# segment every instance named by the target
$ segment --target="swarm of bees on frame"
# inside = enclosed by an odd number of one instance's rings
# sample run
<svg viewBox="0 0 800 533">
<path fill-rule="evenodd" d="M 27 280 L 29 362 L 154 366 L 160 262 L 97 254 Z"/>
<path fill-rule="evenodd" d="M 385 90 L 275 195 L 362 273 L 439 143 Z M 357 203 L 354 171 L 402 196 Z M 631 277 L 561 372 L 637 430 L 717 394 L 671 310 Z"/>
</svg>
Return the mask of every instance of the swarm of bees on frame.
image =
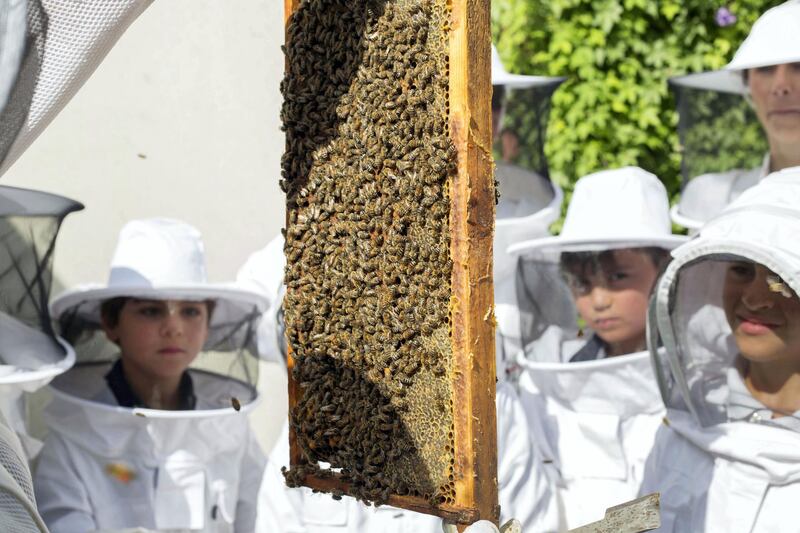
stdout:
<svg viewBox="0 0 800 533">
<path fill-rule="evenodd" d="M 434 505 L 454 503 L 453 467 L 454 463 L 450 332 L 451 274 L 448 179 L 455 173 L 456 155 L 448 131 L 448 9 L 446 0 L 303 0 L 288 22 L 282 117 L 286 138 L 281 184 L 287 196 L 285 325 L 294 360 L 293 378 L 299 387 L 298 402 L 289 416 L 304 462 L 285 472 L 288 485 L 300 485 L 307 473 L 322 477 L 336 474 L 349 485 L 349 493 L 368 502 L 385 503 L 390 494 L 422 497 Z"/>
</svg>

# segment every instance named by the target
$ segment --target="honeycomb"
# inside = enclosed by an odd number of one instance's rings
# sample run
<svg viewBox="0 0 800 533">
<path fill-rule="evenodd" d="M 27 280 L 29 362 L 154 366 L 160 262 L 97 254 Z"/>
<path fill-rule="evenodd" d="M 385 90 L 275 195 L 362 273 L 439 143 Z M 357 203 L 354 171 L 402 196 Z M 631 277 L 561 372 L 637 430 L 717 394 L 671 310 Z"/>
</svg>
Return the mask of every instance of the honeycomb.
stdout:
<svg viewBox="0 0 800 533">
<path fill-rule="evenodd" d="M 448 133 L 448 24 L 450 12 L 446 0 L 303 0 L 288 21 L 282 117 L 286 140 L 281 185 L 287 197 L 285 322 L 294 361 L 293 378 L 300 391 L 289 418 L 304 460 L 285 473 L 288 485 L 300 485 L 306 474 L 341 476 L 352 496 L 381 505 L 392 494 L 420 497 L 435 505 L 454 503 L 453 392 L 452 388 L 450 215 L 449 178 L 455 173 L 456 153 Z"/>
</svg>

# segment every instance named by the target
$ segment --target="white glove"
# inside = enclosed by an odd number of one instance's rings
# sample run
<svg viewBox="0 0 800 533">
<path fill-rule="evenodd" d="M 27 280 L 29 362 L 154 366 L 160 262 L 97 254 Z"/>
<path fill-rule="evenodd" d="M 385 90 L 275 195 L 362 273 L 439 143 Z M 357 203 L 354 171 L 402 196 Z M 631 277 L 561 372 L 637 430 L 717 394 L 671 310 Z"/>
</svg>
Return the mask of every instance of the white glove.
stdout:
<svg viewBox="0 0 800 533">
<path fill-rule="evenodd" d="M 492 522 L 485 520 L 478 521 L 465 529 L 464 533 L 522 533 L 520 522 L 515 519 L 510 520 L 499 529 Z M 443 521 L 443 533 L 456 533 L 457 530 L 455 525 Z"/>
</svg>

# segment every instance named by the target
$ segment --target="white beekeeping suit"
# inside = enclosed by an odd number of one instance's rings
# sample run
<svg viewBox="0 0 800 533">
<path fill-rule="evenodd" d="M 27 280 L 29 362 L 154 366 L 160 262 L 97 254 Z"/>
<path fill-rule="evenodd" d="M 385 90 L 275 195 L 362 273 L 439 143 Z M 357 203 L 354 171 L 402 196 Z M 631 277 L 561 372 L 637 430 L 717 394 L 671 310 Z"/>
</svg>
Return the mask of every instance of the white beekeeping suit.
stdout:
<svg viewBox="0 0 800 533">
<path fill-rule="evenodd" d="M 798 531 L 796 503 L 800 498 L 800 413 L 785 412 L 780 417 L 755 398 L 746 381 L 750 360 L 743 356 L 726 311 L 733 309 L 738 332 L 741 308 L 731 306 L 730 278 L 745 269 L 766 269 L 773 272 L 754 289 L 760 296 L 749 296 L 748 312 L 756 316 L 781 309 L 779 299 L 796 299 L 800 288 L 800 260 L 797 237 L 800 232 L 800 166 L 774 173 L 741 195 L 721 215 L 706 224 L 695 239 L 673 251 L 674 260 L 660 281 L 650 316 L 652 341 L 659 335 L 664 348 L 652 349 L 662 391 L 668 412 L 647 465 L 642 492 L 661 491 L 662 532 L 757 533 Z M 783 327 L 797 327 L 798 316 L 784 316 Z M 753 337 L 764 336 L 763 327 Z"/>
<path fill-rule="evenodd" d="M 259 497 L 259 533 L 278 531 L 289 533 L 439 533 L 442 527 L 439 518 L 385 506 L 375 508 L 366 506 L 348 497 L 336 502 L 329 494 L 313 494 L 310 489 L 287 489 L 283 483 L 280 467 L 289 465 L 288 431 L 285 431 L 272 452 Z M 556 503 L 552 487 L 544 475 L 539 451 L 531 444 L 525 415 L 513 389 L 508 383 L 497 384 L 498 462 L 498 487 L 502 522 L 515 517 L 521 522 L 525 531 L 540 533 L 556 532 L 557 514 Z"/>
<path fill-rule="evenodd" d="M 80 286 L 61 295 L 51 304 L 64 336 L 75 345 L 78 364 L 51 383 L 53 398 L 45 413 L 49 431 L 35 474 L 35 489 L 40 511 L 52 533 L 134 528 L 218 533 L 251 532 L 255 528 L 257 494 L 266 461 L 252 433 L 247 415 L 258 401 L 255 322 L 267 306 L 261 295 L 229 284 L 213 284 L 206 281 L 204 248 L 199 232 L 188 224 L 168 219 L 132 220 L 123 229 L 113 256 L 108 284 Z M 120 365 L 120 347 L 106 340 L 101 328 L 101 303 L 117 298 L 127 298 L 142 302 L 165 301 L 211 302 L 205 344 L 181 377 L 179 409 L 159 410 L 136 396 Z M 164 355 L 165 364 L 177 355 Z"/>
<path fill-rule="evenodd" d="M 735 96 L 744 97 L 756 111 L 759 104 L 752 99 L 744 75 L 748 70 L 800 62 L 800 0 L 790 0 L 765 12 L 756 22 L 729 64 L 721 70 L 676 77 L 670 80 L 677 93 L 681 117 L 682 143 L 684 147 L 684 167 L 691 171 L 693 164 L 687 161 L 699 147 L 697 138 L 683 133 L 695 127 L 695 121 L 699 121 L 701 126 L 739 103 L 732 100 Z M 719 213 L 745 190 L 755 185 L 771 171 L 780 169 L 775 167 L 768 152 L 760 165 L 750 168 L 714 168 L 700 175 L 690 174 L 681 194 L 680 202 L 673 207 L 671 213 L 673 222 L 694 231 Z M 734 150 L 731 146 L 723 146 L 722 139 L 729 133 L 742 135 L 742 132 L 721 132 L 717 134 L 718 145 L 710 147 L 712 155 L 715 150 Z M 693 99 L 701 99 L 697 108 L 704 117 L 693 117 Z M 786 103 L 774 107 L 792 107 L 790 94 Z M 720 104 L 715 106 L 712 98 L 719 99 Z M 747 145 L 735 149 L 748 150 Z M 709 108 L 717 111 L 708 114 Z M 800 87 L 794 87 L 795 94 Z M 713 127 L 713 122 L 705 125 Z M 795 148 L 800 152 L 800 144 Z"/>
<path fill-rule="evenodd" d="M 585 254 L 588 262 L 603 261 L 603 255 L 629 250 L 650 262 L 652 257 L 638 250 L 653 249 L 665 259 L 669 250 L 686 239 L 671 233 L 666 192 L 657 177 L 634 166 L 592 174 L 577 181 L 561 235 L 512 245 L 510 252 L 520 256 L 517 274 L 522 317 L 528 317 L 522 328 L 526 346 L 517 359 L 522 369 L 518 390 L 531 426 L 531 438 L 542 450 L 546 473 L 556 486 L 559 501 L 561 530 L 571 529 L 602 519 L 607 508 L 634 499 L 639 491 L 645 462 L 664 411 L 647 351 L 643 349 L 647 291 L 643 295 L 641 314 L 642 351 L 609 356 L 609 345 L 586 325 L 579 329 L 576 305 L 563 266 L 566 254 Z M 655 281 L 659 265 L 646 263 Z M 624 312 L 616 302 L 608 308 L 614 313 Z"/>
<path fill-rule="evenodd" d="M 521 125 L 510 123 L 508 133 L 519 143 L 517 154 L 502 154 L 496 163 L 495 176 L 499 193 L 496 215 L 493 261 L 495 308 L 497 323 L 496 352 L 498 379 L 515 379 L 514 356 L 521 347 L 517 299 L 514 277 L 516 257 L 507 254 L 507 248 L 512 244 L 550 234 L 549 227 L 560 215 L 563 196 L 561 188 L 549 178 L 543 150 L 551 95 L 565 78 L 509 74 L 505 69 L 496 50 L 492 46 L 493 123 L 496 146 L 502 146 L 501 133 L 503 129 L 506 108 L 510 105 L 525 112 L 528 119 L 526 125 L 535 125 L 526 129 Z"/>
<path fill-rule="evenodd" d="M 42 444 L 28 433 L 27 426 L 26 393 L 34 392 L 71 367 L 75 360 L 75 354 L 71 346 L 54 334 L 47 305 L 52 284 L 52 265 L 55 243 L 61 223 L 68 214 L 83 208 L 81 204 L 57 195 L 14 187 L 0 186 L 0 408 L 11 427 L 18 433 L 29 459 L 33 459 Z"/>
</svg>

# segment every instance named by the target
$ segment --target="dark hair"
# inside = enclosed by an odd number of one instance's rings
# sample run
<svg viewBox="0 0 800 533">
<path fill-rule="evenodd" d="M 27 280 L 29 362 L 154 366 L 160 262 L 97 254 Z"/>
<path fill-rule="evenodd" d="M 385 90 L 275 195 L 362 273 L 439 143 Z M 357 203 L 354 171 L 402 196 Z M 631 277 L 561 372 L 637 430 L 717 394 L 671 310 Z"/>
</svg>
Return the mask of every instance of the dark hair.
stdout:
<svg viewBox="0 0 800 533">
<path fill-rule="evenodd" d="M 110 327 L 116 327 L 119 322 L 119 316 L 125 304 L 130 298 L 128 297 L 115 297 L 102 302 L 100 309 L 101 318 L 104 324 Z"/>
<path fill-rule="evenodd" d="M 102 321 L 109 327 L 114 327 L 118 326 L 120 314 L 127 301 L 132 299 L 132 297 L 115 297 L 102 302 L 100 310 Z M 209 323 L 216 304 L 215 300 L 204 300 L 208 313 L 208 317 Z"/>
<path fill-rule="evenodd" d="M 576 252 L 565 252 L 561 254 L 560 263 L 561 274 L 569 285 L 576 278 L 581 278 L 588 274 L 593 274 L 599 271 L 603 271 L 613 268 L 615 263 L 614 254 L 618 249 L 610 249 L 612 250 Z M 664 269 L 669 261 L 669 251 L 659 247 L 639 247 L 626 249 L 637 253 L 647 255 L 659 273 Z"/>
<path fill-rule="evenodd" d="M 505 86 L 501 85 L 493 85 L 492 89 L 491 110 L 500 110 L 502 107 L 506 92 Z"/>
</svg>

